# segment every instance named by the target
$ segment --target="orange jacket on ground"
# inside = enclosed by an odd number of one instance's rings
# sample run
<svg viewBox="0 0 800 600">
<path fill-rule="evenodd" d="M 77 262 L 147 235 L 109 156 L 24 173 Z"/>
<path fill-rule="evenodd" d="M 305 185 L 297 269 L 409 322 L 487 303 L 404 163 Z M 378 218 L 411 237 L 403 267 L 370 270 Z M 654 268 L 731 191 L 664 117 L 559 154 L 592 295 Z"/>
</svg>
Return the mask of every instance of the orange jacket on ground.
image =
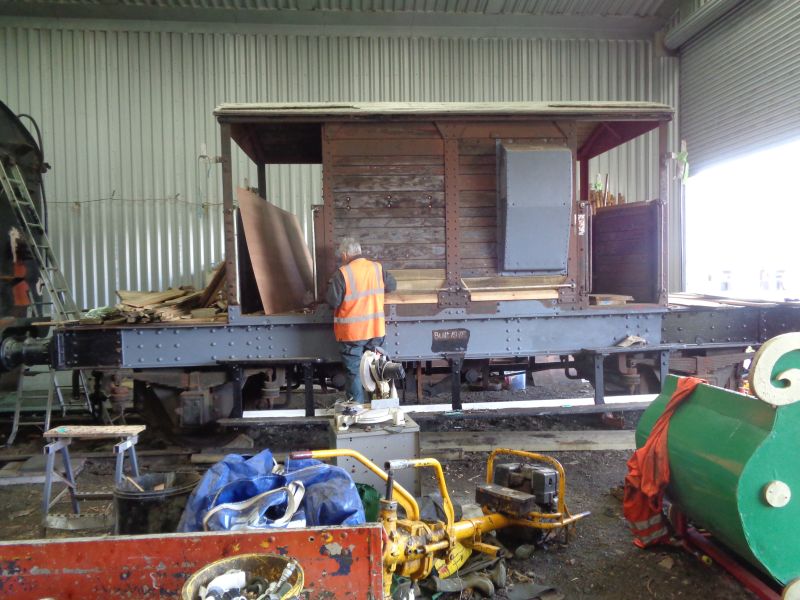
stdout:
<svg viewBox="0 0 800 600">
<path fill-rule="evenodd" d="M 634 453 L 627 463 L 628 471 L 625 481 L 623 512 L 634 535 L 634 543 L 641 548 L 668 541 L 669 537 L 666 520 L 662 513 L 663 496 L 670 479 L 670 472 L 668 454 L 668 430 L 671 418 L 678 406 L 691 395 L 698 384 L 706 382 L 700 378 L 686 377 L 679 380 L 676 389 L 661 416 L 657 419 L 645 444 Z"/>
<path fill-rule="evenodd" d="M 358 258 L 339 268 L 345 280 L 345 295 L 343 300 L 334 312 L 334 333 L 337 341 L 361 341 L 385 336 L 384 305 L 384 284 L 381 264 L 362 258 Z"/>
</svg>

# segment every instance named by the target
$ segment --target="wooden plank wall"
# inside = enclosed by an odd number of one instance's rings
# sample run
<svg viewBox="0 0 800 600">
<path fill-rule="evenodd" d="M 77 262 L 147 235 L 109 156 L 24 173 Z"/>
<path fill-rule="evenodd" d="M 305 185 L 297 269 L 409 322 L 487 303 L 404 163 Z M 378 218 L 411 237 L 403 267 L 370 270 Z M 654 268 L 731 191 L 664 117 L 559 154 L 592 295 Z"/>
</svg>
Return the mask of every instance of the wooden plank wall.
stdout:
<svg viewBox="0 0 800 600">
<path fill-rule="evenodd" d="M 350 235 L 358 239 L 366 256 L 380 260 L 387 269 L 443 269 L 445 265 L 443 140 L 433 123 L 374 124 L 336 124 L 326 126 L 325 134 L 331 146 L 333 161 L 332 191 L 334 211 L 334 248 L 342 237 Z"/>
<path fill-rule="evenodd" d="M 496 181 L 496 141 L 490 138 L 478 139 L 461 139 L 459 147 L 459 211 L 462 276 L 467 277 L 491 276 L 497 274 L 497 214 Z"/>
<path fill-rule="evenodd" d="M 653 202 L 638 202 L 629 204 L 599 208 L 592 220 L 592 293 L 631 295 L 636 302 L 657 302 L 657 286 L 659 254 L 657 230 L 658 224 L 658 206 Z"/>
<path fill-rule="evenodd" d="M 324 131 L 330 159 L 323 169 L 331 168 L 331 193 L 326 202 L 333 205 L 334 237 L 331 246 L 335 249 L 342 236 L 351 235 L 360 240 L 365 256 L 379 260 L 389 269 L 445 269 L 445 237 L 444 144 L 441 133 L 433 122 L 403 123 L 366 123 L 327 123 Z M 496 139 L 513 138 L 516 143 L 560 145 L 566 143 L 563 132 L 553 122 L 481 122 L 462 124 L 459 146 L 459 177 L 458 181 L 461 267 L 463 277 L 490 277 L 498 274 Z"/>
</svg>

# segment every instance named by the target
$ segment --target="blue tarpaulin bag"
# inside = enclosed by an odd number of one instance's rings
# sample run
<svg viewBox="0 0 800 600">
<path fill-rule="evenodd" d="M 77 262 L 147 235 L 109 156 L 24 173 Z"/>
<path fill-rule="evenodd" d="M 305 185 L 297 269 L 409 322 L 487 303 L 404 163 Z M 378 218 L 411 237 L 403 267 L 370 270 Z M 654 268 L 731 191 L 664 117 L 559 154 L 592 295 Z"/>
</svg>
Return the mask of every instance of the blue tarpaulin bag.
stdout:
<svg viewBox="0 0 800 600">
<path fill-rule="evenodd" d="M 233 454 L 227 456 L 208 470 L 189 498 L 178 528 L 179 532 L 204 531 L 203 522 L 209 510 L 222 504 L 234 505 L 273 490 L 285 487 L 292 482 L 302 482 L 305 490 L 296 518 L 305 518 L 307 526 L 330 525 L 357 525 L 365 522 L 363 507 L 356 488 L 349 474 L 345 470 L 312 459 L 302 460 L 288 460 L 283 473 L 272 472 L 277 468 L 270 450 L 263 451 L 249 459 Z M 214 530 L 237 519 L 215 519 Z M 283 506 L 271 506 L 270 510 L 280 513 L 285 507 L 285 500 Z M 262 519 L 259 526 L 268 527 L 268 519 Z M 273 502 L 281 495 L 265 495 Z"/>
<path fill-rule="evenodd" d="M 358 525 L 366 522 L 363 506 L 357 489 L 350 475 L 342 468 L 326 464 L 314 459 L 305 459 L 299 460 L 287 459 L 285 474 L 287 482 L 301 481 L 305 487 L 303 506 L 308 526 L 327 525 Z"/>
</svg>

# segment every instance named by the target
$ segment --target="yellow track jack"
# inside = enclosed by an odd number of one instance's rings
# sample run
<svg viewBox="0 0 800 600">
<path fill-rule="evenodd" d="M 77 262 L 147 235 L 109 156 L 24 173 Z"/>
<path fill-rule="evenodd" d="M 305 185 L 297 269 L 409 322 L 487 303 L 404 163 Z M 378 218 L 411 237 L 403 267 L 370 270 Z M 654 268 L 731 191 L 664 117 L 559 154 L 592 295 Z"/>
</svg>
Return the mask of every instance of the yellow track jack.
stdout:
<svg viewBox="0 0 800 600">
<path fill-rule="evenodd" d="M 357 451 L 345 449 L 295 452 L 291 458 L 313 458 L 322 460 L 347 456 L 358 461 L 387 483 L 386 498 L 382 500 L 379 520 L 384 529 L 383 568 L 384 599 L 391 599 L 392 576 L 396 574 L 415 580 L 422 580 L 431 573 L 435 559 L 453 560 L 457 542 L 478 552 L 495 556 L 501 549 L 482 540 L 483 534 L 505 528 L 523 528 L 546 530 L 565 528 L 589 514 L 584 512 L 572 516 L 564 502 L 566 482 L 563 466 L 554 458 L 530 452 L 505 449 L 495 449 L 488 458 L 486 484 L 479 486 L 477 496 L 482 506 L 483 516 L 455 521 L 454 512 L 441 464 L 433 458 L 389 460 L 383 470 Z M 394 472 L 404 468 L 434 468 L 446 520 L 435 522 L 422 521 L 416 499 L 405 489 L 393 481 Z M 501 475 L 499 467 L 495 472 L 495 458 L 499 455 L 511 455 L 537 464 L 533 465 L 503 464 L 502 481 L 512 486 L 498 485 L 496 475 Z M 404 519 L 398 516 L 399 505 L 405 511 Z M 545 469 L 535 465 L 549 465 Z"/>
</svg>

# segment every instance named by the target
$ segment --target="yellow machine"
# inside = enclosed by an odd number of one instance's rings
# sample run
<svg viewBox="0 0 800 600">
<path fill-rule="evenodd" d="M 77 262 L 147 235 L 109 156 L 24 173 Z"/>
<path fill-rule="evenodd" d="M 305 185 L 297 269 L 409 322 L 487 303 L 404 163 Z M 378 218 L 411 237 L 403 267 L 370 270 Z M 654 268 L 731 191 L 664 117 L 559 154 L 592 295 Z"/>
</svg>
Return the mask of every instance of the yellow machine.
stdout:
<svg viewBox="0 0 800 600">
<path fill-rule="evenodd" d="M 345 449 L 293 453 L 292 458 L 313 458 L 322 460 L 347 456 L 358 461 L 387 483 L 386 498 L 382 500 L 379 520 L 385 530 L 385 542 L 383 550 L 384 598 L 388 600 L 391 596 L 392 577 L 397 574 L 417 581 L 429 576 L 437 558 L 449 562 L 456 560 L 460 545 L 495 557 L 501 548 L 482 541 L 483 534 L 505 528 L 525 528 L 537 530 L 551 530 L 565 528 L 586 516 L 588 512 L 570 515 L 564 499 L 566 483 L 563 467 L 554 458 L 530 452 L 505 449 L 495 449 L 488 457 L 486 483 L 478 487 L 475 498 L 482 504 L 483 516 L 455 521 L 454 511 L 440 462 L 431 458 L 392 460 L 386 463 L 385 471 L 357 451 Z M 393 473 L 399 469 L 433 467 L 443 503 L 445 522 L 426 522 L 421 520 L 418 502 L 405 488 L 393 482 Z M 510 455 L 550 467 L 543 469 L 535 465 L 503 464 L 502 482 L 512 486 L 499 485 L 494 460 L 499 455 Z M 543 481 L 553 490 L 531 489 L 531 481 Z M 402 519 L 398 514 L 398 506 L 406 512 Z M 542 505 L 555 510 L 541 510 Z"/>
</svg>

